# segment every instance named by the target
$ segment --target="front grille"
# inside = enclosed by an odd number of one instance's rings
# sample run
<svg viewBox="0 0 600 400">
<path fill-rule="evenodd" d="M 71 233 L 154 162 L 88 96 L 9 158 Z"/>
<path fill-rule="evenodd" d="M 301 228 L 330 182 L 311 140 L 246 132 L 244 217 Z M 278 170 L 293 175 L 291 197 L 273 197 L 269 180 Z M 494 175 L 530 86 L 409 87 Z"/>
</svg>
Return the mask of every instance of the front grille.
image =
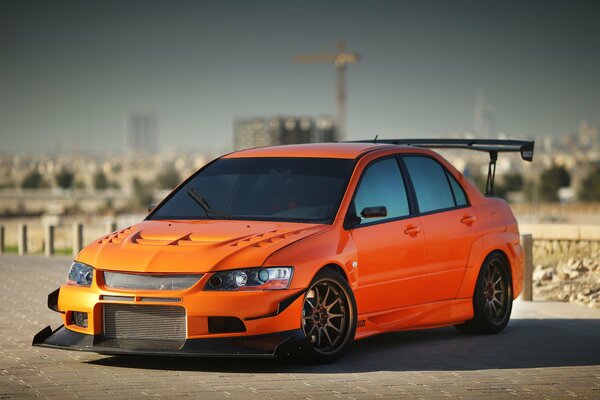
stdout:
<svg viewBox="0 0 600 400">
<path fill-rule="evenodd" d="M 141 297 L 139 298 L 140 302 L 154 302 L 175 303 L 179 303 L 183 300 L 181 298 L 161 297 Z"/>
<path fill-rule="evenodd" d="M 105 271 L 103 274 L 106 287 L 113 289 L 130 290 L 152 290 L 161 291 L 184 290 L 189 289 L 197 283 L 203 275 L 201 274 L 176 274 L 170 275 L 148 274 L 137 274 L 113 272 Z"/>
<path fill-rule="evenodd" d="M 147 306 L 124 304 L 103 304 L 104 319 L 104 336 L 108 338 L 131 339 L 178 340 L 185 340 L 186 336 L 186 315 L 184 307 L 170 306 Z"/>
</svg>

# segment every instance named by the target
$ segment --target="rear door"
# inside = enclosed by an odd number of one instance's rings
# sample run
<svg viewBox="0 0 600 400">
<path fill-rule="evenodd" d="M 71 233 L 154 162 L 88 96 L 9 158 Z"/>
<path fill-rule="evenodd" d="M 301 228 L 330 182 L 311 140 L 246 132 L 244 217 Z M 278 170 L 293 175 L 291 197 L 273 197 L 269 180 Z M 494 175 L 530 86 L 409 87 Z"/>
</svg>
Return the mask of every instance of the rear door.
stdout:
<svg viewBox="0 0 600 400">
<path fill-rule="evenodd" d="M 474 242 L 480 235 L 480 226 L 470 205 L 464 191 L 454 177 L 436 160 L 431 157 L 423 155 L 404 155 L 402 159 L 411 181 L 425 237 L 427 249 L 427 260 L 429 279 L 426 300 L 432 302 L 456 298 L 466 270 L 471 249 Z"/>
<path fill-rule="evenodd" d="M 358 287 L 355 292 L 359 311 L 363 314 L 388 310 L 425 302 L 427 276 L 425 242 L 420 221 L 411 211 L 404 177 L 401 172 L 398 159 L 392 156 L 374 161 L 365 168 L 352 202 L 351 211 L 352 216 L 359 216 L 366 207 L 386 207 L 387 215 L 373 218 L 361 218 L 350 231 L 357 250 L 358 272 Z"/>
</svg>

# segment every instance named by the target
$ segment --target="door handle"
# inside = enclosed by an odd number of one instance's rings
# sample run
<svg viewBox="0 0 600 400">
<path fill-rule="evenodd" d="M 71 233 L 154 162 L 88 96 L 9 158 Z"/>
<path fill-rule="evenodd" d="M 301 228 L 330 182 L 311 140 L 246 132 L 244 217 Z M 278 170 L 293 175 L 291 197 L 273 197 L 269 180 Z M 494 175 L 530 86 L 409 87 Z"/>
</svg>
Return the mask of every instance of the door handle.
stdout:
<svg viewBox="0 0 600 400">
<path fill-rule="evenodd" d="M 420 227 L 411 225 L 409 225 L 404 229 L 404 233 L 408 235 L 413 237 L 420 233 L 421 231 Z"/>
<path fill-rule="evenodd" d="M 462 217 L 461 222 L 462 223 L 467 225 L 470 226 L 476 221 L 476 217 L 471 215 L 470 215 L 467 214 Z"/>
</svg>

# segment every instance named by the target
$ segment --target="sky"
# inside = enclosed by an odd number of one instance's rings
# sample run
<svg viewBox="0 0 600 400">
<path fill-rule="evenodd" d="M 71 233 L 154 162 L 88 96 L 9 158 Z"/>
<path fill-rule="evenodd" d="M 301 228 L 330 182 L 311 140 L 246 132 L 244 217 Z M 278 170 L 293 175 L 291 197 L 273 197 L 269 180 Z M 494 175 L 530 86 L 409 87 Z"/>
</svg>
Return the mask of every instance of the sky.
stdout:
<svg viewBox="0 0 600 400">
<path fill-rule="evenodd" d="M 130 110 L 156 111 L 160 116 L 160 148 L 226 151 L 232 146 L 233 119 L 277 115 L 335 115 L 335 67 L 327 64 L 295 64 L 293 56 L 336 51 L 336 40 L 346 39 L 349 51 L 360 53 L 362 60 L 348 69 L 348 138 L 395 137 L 426 137 L 473 130 L 476 95 L 482 89 L 494 112 L 498 130 L 516 139 L 573 133 L 583 118 L 600 126 L 600 1 L 322 1 L 178 1 L 12 1 L 0 0 L 0 152 L 34 153 L 80 149 L 97 152 L 122 150 L 125 115 Z"/>
</svg>

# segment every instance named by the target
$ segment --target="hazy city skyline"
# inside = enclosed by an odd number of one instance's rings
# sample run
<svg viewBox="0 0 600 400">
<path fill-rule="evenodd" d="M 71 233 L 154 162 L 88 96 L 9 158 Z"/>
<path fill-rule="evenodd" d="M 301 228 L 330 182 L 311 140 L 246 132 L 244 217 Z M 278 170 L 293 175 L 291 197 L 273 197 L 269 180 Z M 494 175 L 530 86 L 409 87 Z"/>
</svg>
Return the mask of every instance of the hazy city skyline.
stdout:
<svg viewBox="0 0 600 400">
<path fill-rule="evenodd" d="M 484 89 L 498 131 L 521 137 L 562 134 L 576 131 L 581 119 L 600 125 L 600 44 L 599 3 L 590 1 L 436 2 L 362 2 L 270 1 L 252 2 L 64 1 L 52 2 L 0 1 L 0 152 L 69 151 L 73 146 L 92 151 L 122 150 L 126 114 L 132 110 L 157 112 L 160 120 L 159 148 L 226 150 L 232 146 L 233 118 L 279 115 L 307 115 L 313 117 L 335 114 L 335 72 L 332 65 L 299 65 L 291 59 L 298 54 L 335 52 L 337 39 L 347 39 L 349 51 L 360 53 L 363 59 L 348 69 L 348 138 L 408 136 L 425 136 L 473 130 L 477 94 Z"/>
</svg>

